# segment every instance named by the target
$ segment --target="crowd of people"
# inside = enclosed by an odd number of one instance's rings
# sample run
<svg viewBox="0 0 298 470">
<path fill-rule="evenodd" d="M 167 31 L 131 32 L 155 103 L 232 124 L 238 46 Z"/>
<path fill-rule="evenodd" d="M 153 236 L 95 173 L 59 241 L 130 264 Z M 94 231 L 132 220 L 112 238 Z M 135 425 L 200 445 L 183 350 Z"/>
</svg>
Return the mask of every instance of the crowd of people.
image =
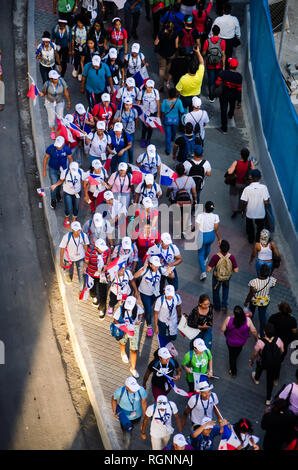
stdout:
<svg viewBox="0 0 298 470">
<path fill-rule="evenodd" d="M 46 149 L 43 164 L 43 178 L 50 178 L 50 205 L 54 211 L 63 197 L 66 232 L 60 243 L 60 263 L 67 283 L 71 283 L 76 265 L 81 300 L 89 294 L 100 320 L 111 317 L 111 335 L 118 341 L 122 362 L 130 365 L 130 375 L 123 386 L 116 389 L 111 400 L 112 411 L 122 427 L 125 449 L 130 449 L 133 426 L 141 422 L 141 437 L 146 440 L 146 428 L 149 421 L 152 450 L 212 450 L 216 435 L 227 442 L 232 438 L 236 449 L 259 449 L 251 422 L 245 416 L 233 425 L 221 415 L 218 406 L 219 401 L 210 380 L 214 376 L 212 345 L 214 316 L 216 312 L 228 313 L 229 281 L 239 270 L 235 255 L 230 252 L 230 242 L 221 238 L 220 220 L 213 201 L 205 201 L 203 213 L 198 210 L 202 192 L 212 174 L 211 163 L 204 158 L 205 127 L 209 121 L 208 113 L 202 107 L 201 90 L 206 68 L 209 103 L 219 99 L 221 114 L 221 133 L 228 134 L 228 120 L 241 105 L 242 75 L 236 70 L 239 64 L 234 54 L 241 35 L 239 23 L 228 2 L 215 2 L 218 16 L 212 24 L 210 17 L 214 0 L 145 1 L 146 19 L 152 14 L 152 33 L 159 66 L 159 86 L 150 77 L 151 69 L 139 41 L 137 29 L 143 0 L 127 0 L 124 7 L 124 22 L 113 14 L 112 2 L 82 0 L 53 1 L 54 14 L 58 11 L 58 21 L 44 32 L 36 51 L 43 87 L 39 95 L 44 97 L 52 143 Z M 272 274 L 280 265 L 280 253 L 270 234 L 270 195 L 248 149 L 242 148 L 238 159 L 227 170 L 224 181 L 230 186 L 231 218 L 240 213 L 245 217 L 248 242 L 253 244 L 250 265 L 256 259 L 256 277 L 248 283 L 249 290 L 243 306 L 235 306 L 231 315 L 226 316 L 221 328 L 225 335 L 229 356 L 229 373 L 233 379 L 237 376 L 237 359 L 250 335 L 256 339 L 249 365 L 257 364 L 251 380 L 257 385 L 264 370 L 267 378 L 266 403 L 268 407 L 261 423 L 266 432 L 263 449 L 283 448 L 297 437 L 298 380 L 273 397 L 273 386 L 277 386 L 281 367 L 289 345 L 297 333 L 297 324 L 289 304 L 281 301 L 278 312 L 267 319 L 270 291 L 278 282 Z M 208 272 L 212 272 L 212 299 L 203 293 L 189 315 L 183 312 L 183 295 L 178 293 L 179 285 L 177 266 L 183 262 L 183 256 L 170 229 L 160 232 L 163 167 L 173 174 L 154 143 L 157 130 L 140 117 L 139 108 L 147 117 L 160 119 L 165 135 L 165 154 L 172 157 L 175 173 L 166 189 L 169 204 L 178 206 L 173 223 L 179 226 L 182 239 L 195 239 L 201 283 L 206 280 Z M 137 366 L 139 342 L 143 320 L 148 340 L 157 334 L 159 346 L 139 386 Z M 183 374 L 188 385 L 187 402 L 183 411 L 167 397 Z M 64 77 L 69 63 L 73 63 L 72 75 L 88 105 L 73 103 Z M 188 351 L 179 365 L 174 344 L 180 329 L 190 341 Z M 147 406 L 146 384 L 150 376 L 154 403 Z M 134 147 L 139 126 L 143 153 L 135 156 Z M 89 207 L 88 220 L 81 220 L 80 214 L 82 199 Z M 190 417 L 192 434 L 186 438 L 182 431 Z M 219 251 L 209 259 L 210 249 L 216 237 Z M 173 415 L 178 431 L 171 443 Z M 147 79 L 138 87 L 137 77 L 147 72 Z M 259 316 L 258 330 L 254 323 L 256 308 Z"/>
</svg>

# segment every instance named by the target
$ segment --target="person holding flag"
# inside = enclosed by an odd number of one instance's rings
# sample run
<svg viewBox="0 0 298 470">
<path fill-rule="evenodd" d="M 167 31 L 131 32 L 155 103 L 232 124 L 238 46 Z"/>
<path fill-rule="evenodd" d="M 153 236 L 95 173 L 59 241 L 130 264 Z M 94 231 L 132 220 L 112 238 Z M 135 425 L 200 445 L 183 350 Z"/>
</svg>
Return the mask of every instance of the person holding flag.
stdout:
<svg viewBox="0 0 298 470">
<path fill-rule="evenodd" d="M 203 418 L 201 425 L 195 425 L 193 431 L 191 435 L 191 443 L 195 451 L 196 450 L 202 450 L 204 451 L 213 450 L 214 442 L 215 437 L 224 435 L 225 426 L 228 426 L 228 420 L 221 420 L 220 426 L 216 426 L 216 422 L 207 416 Z"/>
<path fill-rule="evenodd" d="M 125 217 L 127 212 L 126 207 L 122 205 L 120 201 L 114 199 L 114 195 L 113 195 L 112 191 L 105 191 L 104 196 L 104 204 L 98 205 L 95 211 L 102 214 L 103 218 L 107 218 L 110 222 L 114 229 L 117 225 L 121 225 L 119 221 L 122 221 L 122 217 Z M 124 220 L 123 223 L 124 225 Z"/>
<path fill-rule="evenodd" d="M 127 97 L 132 99 L 132 103 L 135 104 L 138 96 L 139 90 L 136 86 L 136 85 L 135 81 L 133 77 L 128 77 L 125 82 L 125 86 L 120 87 L 118 91 L 117 92 L 116 98 L 116 102 L 118 102 L 118 111 L 123 109 L 124 101 Z"/>
<path fill-rule="evenodd" d="M 72 122 L 73 124 L 73 115 L 69 114 L 66 114 L 62 120 L 57 119 L 58 126 L 56 132 L 56 137 L 61 136 L 65 139 L 65 143 L 72 151 L 73 149 L 73 157 L 76 152 L 78 147 L 78 145 L 79 141 L 77 136 L 73 130 L 69 127 L 68 127 Z"/>
<path fill-rule="evenodd" d="M 138 43 L 133 43 L 131 47 L 131 52 L 125 56 L 125 65 L 127 68 L 127 77 L 133 77 L 142 70 L 143 67 L 148 67 L 149 64 L 145 61 L 145 57 L 143 53 L 141 52 L 140 51 L 140 44 Z"/>
<path fill-rule="evenodd" d="M 114 259 L 120 257 L 121 259 L 125 259 L 128 267 L 133 274 L 135 273 L 136 268 L 138 260 L 138 250 L 136 244 L 137 243 L 132 243 L 132 241 L 130 237 L 126 236 L 127 237 L 123 237 L 121 244 L 117 245 L 114 249 L 112 255 L 112 259 Z"/>
<path fill-rule="evenodd" d="M 129 136 L 131 140 L 132 144 L 128 152 L 128 159 L 129 163 L 133 163 L 133 149 L 135 132 L 138 126 L 138 112 L 133 107 L 133 100 L 131 96 L 127 96 L 124 98 L 122 98 L 122 103 L 120 108 L 116 113 L 114 118 L 114 122 L 121 122 L 123 126 L 124 130 Z"/>
<path fill-rule="evenodd" d="M 155 83 L 152 79 L 147 80 L 143 89 L 139 93 L 137 99 L 137 104 L 142 106 L 143 114 L 144 112 L 145 117 L 155 117 L 160 118 L 160 98 L 159 91 L 154 88 Z M 142 125 L 142 136 L 140 146 L 144 148 L 150 145 L 150 140 L 152 136 L 153 128 L 143 122 Z"/>
<path fill-rule="evenodd" d="M 123 128 L 123 124 L 119 122 L 115 122 L 113 129 L 109 133 L 111 143 L 109 145 L 110 149 L 115 152 L 112 158 L 111 165 L 111 172 L 114 173 L 117 169 L 119 163 L 123 162 L 127 162 L 128 157 L 126 152 L 131 148 L 132 144 L 130 136 Z"/>
<path fill-rule="evenodd" d="M 213 373 L 213 361 L 211 351 L 206 347 L 205 342 L 200 338 L 196 338 L 193 343 L 193 348 L 185 354 L 184 358 L 181 364 L 186 373 L 186 379 L 188 384 L 189 392 L 193 392 L 200 381 L 201 375 L 209 377 L 212 377 Z"/>
<path fill-rule="evenodd" d="M 87 173 L 87 178 L 84 185 L 85 200 L 90 207 L 92 214 L 94 214 L 96 207 L 103 202 L 104 198 L 104 194 L 105 190 L 109 187 L 107 183 L 108 175 L 106 171 L 103 167 L 100 160 L 96 159 L 91 162 L 91 169 Z"/>
<path fill-rule="evenodd" d="M 151 174 L 156 178 L 157 175 L 160 175 L 161 169 L 161 159 L 158 153 L 157 154 L 156 146 L 152 144 L 148 145 L 146 150 L 143 154 L 139 155 L 137 159 L 136 164 L 144 174 Z"/>
<path fill-rule="evenodd" d="M 176 340 L 178 331 L 177 327 L 181 317 L 181 305 L 182 303 L 180 295 L 175 293 L 175 288 L 171 285 L 167 285 L 164 290 L 164 295 L 162 295 L 156 300 L 154 308 L 154 333 L 158 336 L 160 343 L 161 341 L 165 344 Z"/>
<path fill-rule="evenodd" d="M 106 127 L 106 123 L 103 121 L 98 121 L 96 125 L 96 132 L 92 133 L 89 133 L 87 137 L 85 138 L 85 142 L 86 146 L 89 146 L 89 158 L 91 166 L 94 159 L 99 159 L 103 165 L 106 161 L 107 157 L 111 152 L 109 145 L 111 142 L 110 136 L 105 132 Z"/>
<path fill-rule="evenodd" d="M 204 417 L 208 417 L 213 420 L 213 411 L 214 411 L 219 422 L 221 425 L 222 417 L 217 407 L 219 401 L 216 393 L 210 391 L 213 389 L 213 385 L 209 385 L 208 381 L 201 381 L 198 385 L 197 393 L 193 394 L 189 399 L 186 407 L 183 414 L 182 421 L 182 425 L 184 429 L 186 422 L 187 417 L 190 413 L 190 418 L 193 426 L 202 424 Z"/>
<path fill-rule="evenodd" d="M 121 304 L 131 295 L 132 289 L 135 297 L 140 301 L 140 296 L 133 276 L 131 272 L 127 267 L 127 264 L 125 259 L 120 258 L 119 261 L 117 274 L 113 277 L 109 275 L 109 269 L 108 271 L 108 275 L 110 278 L 111 284 L 107 296 L 106 309 L 108 316 L 112 316 L 116 305 L 119 303 Z"/>
</svg>

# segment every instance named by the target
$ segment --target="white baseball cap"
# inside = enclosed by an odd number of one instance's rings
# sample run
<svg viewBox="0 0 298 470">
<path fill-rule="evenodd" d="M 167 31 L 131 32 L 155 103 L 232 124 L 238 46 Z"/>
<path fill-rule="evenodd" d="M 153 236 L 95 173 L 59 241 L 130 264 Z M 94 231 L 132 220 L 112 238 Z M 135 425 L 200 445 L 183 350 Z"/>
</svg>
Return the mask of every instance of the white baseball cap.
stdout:
<svg viewBox="0 0 298 470">
<path fill-rule="evenodd" d="M 112 59 L 116 59 L 118 54 L 117 55 L 117 50 L 115 48 L 111 48 L 109 51 L 109 57 Z"/>
<path fill-rule="evenodd" d="M 107 93 L 103 93 L 101 97 L 101 101 L 104 102 L 110 102 L 110 95 Z"/>
<path fill-rule="evenodd" d="M 123 237 L 122 242 L 122 247 L 125 249 L 131 249 L 132 247 L 132 242 L 130 237 L 126 236 L 127 237 Z"/>
<path fill-rule="evenodd" d="M 122 170 L 127 171 L 128 167 L 127 163 L 123 162 L 121 162 L 120 164 L 119 162 L 118 169 L 120 171 Z"/>
<path fill-rule="evenodd" d="M 161 238 L 162 242 L 166 245 L 168 245 L 172 244 L 172 239 L 170 234 L 166 232 L 164 232 L 161 236 Z"/>
<path fill-rule="evenodd" d="M 166 347 L 163 347 L 158 350 L 158 356 L 163 359 L 166 359 L 171 358 L 171 355 L 169 351 Z"/>
<path fill-rule="evenodd" d="M 156 146 L 152 144 L 151 144 L 149 145 L 148 145 L 146 150 L 148 155 L 151 157 L 155 156 L 156 154 Z"/>
<path fill-rule="evenodd" d="M 131 390 L 131 391 L 135 393 L 135 392 L 139 391 L 141 387 L 140 386 L 137 382 L 135 378 L 133 377 L 128 377 L 125 381 L 125 386 Z"/>
<path fill-rule="evenodd" d="M 202 102 L 200 98 L 195 96 L 195 97 L 192 98 L 192 103 L 193 107 L 200 107 L 202 104 Z"/>
<path fill-rule="evenodd" d="M 81 224 L 77 221 L 75 221 L 71 223 L 71 228 L 73 231 L 77 231 L 81 230 Z"/>
<path fill-rule="evenodd" d="M 105 130 L 106 125 L 104 121 L 98 121 L 96 125 L 97 129 L 100 129 Z"/>
<path fill-rule="evenodd" d="M 69 166 L 70 170 L 76 172 L 79 170 L 79 166 L 77 162 L 71 162 Z"/>
<path fill-rule="evenodd" d="M 158 256 L 151 256 L 149 260 L 149 263 L 153 264 L 154 266 L 159 267 L 161 266 L 160 260 Z"/>
<path fill-rule="evenodd" d="M 198 351 L 202 352 L 206 350 L 207 350 L 207 348 L 205 344 L 204 340 L 200 339 L 202 338 L 199 338 L 195 339 L 193 343 L 193 347 L 197 349 Z"/>
<path fill-rule="evenodd" d="M 148 79 L 145 85 L 145 86 L 150 88 L 154 88 L 155 83 L 154 80 Z"/>
<path fill-rule="evenodd" d="M 143 204 L 145 208 L 149 208 L 153 207 L 152 199 L 149 197 L 144 197 L 142 201 Z"/>
<path fill-rule="evenodd" d="M 92 64 L 96 66 L 99 66 L 101 62 L 101 60 L 100 56 L 96 55 L 94 56 L 93 56 L 92 60 Z"/>
<path fill-rule="evenodd" d="M 93 168 L 98 170 L 98 169 L 102 167 L 102 164 L 100 160 L 98 159 L 94 159 L 91 164 L 91 165 Z"/>
<path fill-rule="evenodd" d="M 140 44 L 138 43 L 133 43 L 131 47 L 131 52 L 134 53 L 139 53 L 140 49 Z"/>
<path fill-rule="evenodd" d="M 152 185 L 154 182 L 154 176 L 151 174 L 146 174 L 144 180 L 145 178 L 146 185 Z"/>
<path fill-rule="evenodd" d="M 80 103 L 75 106 L 75 110 L 80 114 L 84 114 L 86 112 L 85 108 L 83 104 Z"/>
<path fill-rule="evenodd" d="M 105 191 L 104 195 L 104 199 L 109 200 L 113 199 L 114 197 L 112 192 L 110 191 Z"/>
<path fill-rule="evenodd" d="M 206 381 L 202 381 L 204 382 L 199 382 L 198 386 L 198 390 L 196 390 L 200 392 L 209 391 L 213 389 L 213 385 L 211 385 Z"/>
<path fill-rule="evenodd" d="M 211 422 L 213 420 L 210 417 L 206 416 L 202 419 L 201 425 L 203 425 Z M 204 429 L 211 429 L 215 426 L 212 424 L 210 424 L 206 426 L 205 425 Z"/>
<path fill-rule="evenodd" d="M 126 80 L 126 85 L 129 87 L 134 87 L 135 85 L 135 81 L 132 77 L 128 77 Z"/>
<path fill-rule="evenodd" d="M 119 122 L 116 122 L 114 126 L 114 131 L 117 132 L 122 132 L 123 128 L 123 124 Z"/>
<path fill-rule="evenodd" d="M 51 70 L 48 75 L 49 78 L 52 79 L 57 79 L 61 76 L 60 75 L 56 70 Z"/>
<path fill-rule="evenodd" d="M 167 285 L 164 290 L 165 294 L 165 296 L 172 296 L 172 298 L 175 294 L 175 290 L 173 286 L 171 285 Z"/>
<path fill-rule="evenodd" d="M 124 104 L 132 104 L 133 102 L 132 98 L 128 96 L 124 99 Z"/>
<path fill-rule="evenodd" d="M 156 402 L 157 404 L 157 409 L 165 409 L 167 404 L 168 404 L 168 398 L 164 395 L 159 395 L 157 398 Z"/>
<path fill-rule="evenodd" d="M 65 114 L 64 121 L 65 119 L 68 123 L 72 123 L 74 120 L 74 119 L 73 115 L 69 114 L 67 114 L 66 116 Z"/>
<path fill-rule="evenodd" d="M 64 145 L 65 141 L 64 137 L 60 136 L 58 136 L 55 140 L 54 146 L 57 147 L 62 147 Z"/>
<path fill-rule="evenodd" d="M 101 251 L 103 252 L 107 250 L 108 248 L 105 241 L 101 238 L 100 238 L 96 240 L 95 244 L 96 248 L 97 248 Z"/>
<path fill-rule="evenodd" d="M 128 310 L 133 310 L 134 306 L 135 308 L 136 302 L 136 298 L 132 296 L 128 296 L 124 304 L 124 308 Z"/>
<path fill-rule="evenodd" d="M 96 228 L 101 228 L 103 224 L 103 218 L 101 213 L 95 213 L 93 217 L 93 222 Z"/>
<path fill-rule="evenodd" d="M 187 442 L 183 434 L 176 434 L 173 438 L 173 444 L 174 444 L 180 447 L 183 447 L 187 445 Z"/>
</svg>

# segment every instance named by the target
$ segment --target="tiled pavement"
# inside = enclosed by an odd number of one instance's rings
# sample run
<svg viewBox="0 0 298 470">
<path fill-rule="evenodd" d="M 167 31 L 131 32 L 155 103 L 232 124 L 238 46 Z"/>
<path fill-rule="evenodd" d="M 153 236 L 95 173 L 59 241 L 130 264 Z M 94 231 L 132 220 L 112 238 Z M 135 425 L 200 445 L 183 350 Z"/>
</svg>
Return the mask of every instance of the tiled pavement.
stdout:
<svg viewBox="0 0 298 470">
<path fill-rule="evenodd" d="M 223 183 L 223 175 L 229 165 L 238 155 L 240 149 L 247 145 L 253 153 L 253 145 L 249 140 L 249 134 L 244 124 L 242 110 L 237 110 L 228 135 L 223 135 L 218 131 L 219 121 L 219 103 L 210 104 L 206 98 L 206 82 L 204 82 L 202 93 L 203 107 L 209 112 L 210 122 L 206 130 L 205 156 L 212 164 L 212 175 L 202 193 L 201 201 L 213 200 L 221 220 L 220 229 L 221 237 L 230 241 L 232 251 L 236 256 L 240 269 L 239 274 L 234 274 L 230 286 L 230 308 L 237 304 L 242 305 L 248 290 L 247 285 L 250 279 L 255 276 L 255 270 L 247 264 L 252 249 L 245 238 L 244 223 L 240 218 L 232 220 L 230 216 L 230 207 L 227 187 Z M 215 390 L 219 397 L 219 407 L 223 415 L 233 423 L 243 415 L 251 420 L 256 434 L 262 436 L 262 431 L 259 425 L 265 406 L 265 390 L 264 377 L 258 387 L 253 384 L 250 378 L 250 370 L 248 362 L 254 343 L 251 338 L 244 348 L 239 360 L 237 379 L 232 379 L 228 374 L 228 356 L 224 337 L 220 332 L 220 326 L 224 318 L 224 314 L 216 314 L 213 337 L 214 373 L 221 378 L 214 381 Z M 97 376 L 107 401 L 108 410 L 111 395 L 114 389 L 122 384 L 129 373 L 129 367 L 121 362 L 119 348 L 116 342 L 110 335 L 108 317 L 102 323 L 98 319 L 97 310 L 88 302 L 78 302 L 76 279 L 71 287 L 73 294 L 73 304 L 71 308 L 74 315 L 80 319 L 80 326 L 87 342 Z M 183 262 L 178 268 L 180 293 L 182 297 L 184 312 L 189 312 L 196 303 L 199 295 L 204 292 L 211 294 L 211 275 L 204 284 L 200 283 L 196 255 L 194 251 L 184 250 L 182 241 L 178 239 L 177 243 L 183 254 Z M 276 274 L 278 281 L 277 287 L 272 290 L 272 298 L 268 313 L 276 313 L 278 302 L 285 300 L 295 307 L 295 301 L 289 285 L 286 268 L 284 263 Z M 55 22 L 55 15 L 52 14 L 49 0 L 36 0 L 35 21 L 35 36 L 37 45 L 44 30 L 49 30 Z M 153 53 L 150 24 L 142 18 L 139 28 L 139 35 L 143 33 L 142 40 L 143 49 L 150 64 L 150 76 L 157 81 L 158 66 Z M 143 329 L 140 345 L 137 367 L 140 374 L 140 384 L 148 362 L 157 347 L 156 337 L 152 341 L 146 338 Z M 79 85 L 71 75 L 71 67 L 69 64 L 66 76 L 72 102 L 72 107 L 79 102 L 86 104 L 86 98 L 79 93 Z M 295 368 L 287 358 L 282 369 L 280 383 L 282 384 L 291 380 L 294 374 Z M 163 139 L 161 134 L 155 131 L 152 140 L 157 146 L 163 160 L 171 165 L 170 158 L 165 156 Z M 141 440 L 139 434 L 134 432 L 133 449 L 150 449 L 150 442 Z M 180 362 L 187 349 L 188 343 L 180 335 L 176 342 Z M 41 109 L 45 146 L 50 143 L 45 110 Z M 182 415 L 186 403 L 185 399 L 171 392 L 170 399 L 176 402 Z M 59 205 L 56 212 L 62 235 L 66 231 L 63 227 L 63 206 Z M 78 219 L 83 223 L 88 217 L 88 207 L 83 201 Z M 243 14 L 243 5 L 236 4 L 235 12 L 241 21 Z M 137 143 L 135 147 L 135 157 L 142 152 Z M 178 386 L 187 387 L 183 377 Z M 120 440 L 121 434 L 115 421 L 116 429 Z M 149 404 L 154 400 L 149 392 Z M 87 158 L 83 164 L 87 169 L 88 163 Z M 189 433 L 189 422 L 184 432 Z M 212 253 L 217 250 L 214 243 Z M 111 412 L 109 419 L 114 420 Z"/>
</svg>

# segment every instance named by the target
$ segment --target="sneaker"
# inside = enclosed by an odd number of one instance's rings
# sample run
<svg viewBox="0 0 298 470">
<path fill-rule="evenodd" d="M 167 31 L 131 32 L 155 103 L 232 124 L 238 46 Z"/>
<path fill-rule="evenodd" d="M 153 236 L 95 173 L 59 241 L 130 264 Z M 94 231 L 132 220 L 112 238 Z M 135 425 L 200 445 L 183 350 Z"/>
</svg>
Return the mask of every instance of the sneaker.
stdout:
<svg viewBox="0 0 298 470">
<path fill-rule="evenodd" d="M 107 315 L 110 316 L 114 315 L 113 314 L 113 308 L 111 307 L 109 307 L 107 311 Z"/>
<path fill-rule="evenodd" d="M 51 139 L 54 140 L 56 139 L 56 135 L 55 131 L 52 131 L 51 134 Z"/>
<path fill-rule="evenodd" d="M 78 81 L 82 81 L 82 74 L 79 74 L 78 77 Z"/>
<path fill-rule="evenodd" d="M 96 307 L 99 305 L 98 301 L 96 297 L 95 296 L 92 300 L 92 305 Z"/>
<path fill-rule="evenodd" d="M 51 200 L 50 206 L 54 211 L 56 208 L 56 200 Z"/>
<path fill-rule="evenodd" d="M 153 335 L 152 327 L 148 327 L 147 331 L 147 335 L 148 337 L 152 337 Z"/>
<path fill-rule="evenodd" d="M 236 217 L 237 216 L 237 212 L 233 212 L 231 216 L 232 219 Z"/>
<path fill-rule="evenodd" d="M 145 139 L 141 139 L 140 145 L 142 148 L 146 148 L 146 140 Z"/>
<path fill-rule="evenodd" d="M 151 144 L 150 140 L 147 140 L 146 143 L 146 147 L 150 145 Z"/>
<path fill-rule="evenodd" d="M 204 281 L 206 278 L 207 277 L 206 272 L 202 272 L 204 273 L 201 273 L 200 277 L 200 281 Z"/>
<path fill-rule="evenodd" d="M 265 403 L 268 407 L 269 406 L 271 405 L 271 398 L 270 400 L 266 400 Z"/>
<path fill-rule="evenodd" d="M 99 311 L 99 319 L 102 320 L 104 319 L 105 315 L 104 311 L 100 310 Z"/>
<path fill-rule="evenodd" d="M 126 354 L 121 354 L 121 358 L 123 363 L 128 364 L 129 362 L 129 360 Z"/>
<path fill-rule="evenodd" d="M 255 377 L 256 372 L 252 372 L 251 376 L 254 383 L 257 385 L 259 384 L 259 381 L 256 380 Z"/>
<path fill-rule="evenodd" d="M 222 129 L 221 127 L 220 129 L 219 129 L 222 134 L 226 135 L 227 133 L 227 131 Z"/>
<path fill-rule="evenodd" d="M 70 226 L 70 222 L 69 218 L 65 218 L 64 222 L 64 226 L 65 228 L 69 228 Z"/>
<path fill-rule="evenodd" d="M 136 369 L 134 369 L 130 368 L 130 371 L 134 378 L 135 377 L 136 379 L 139 378 L 139 374 Z"/>
<path fill-rule="evenodd" d="M 72 75 L 75 79 L 76 78 L 78 77 L 78 71 L 77 71 L 74 69 L 73 68 Z"/>
</svg>

